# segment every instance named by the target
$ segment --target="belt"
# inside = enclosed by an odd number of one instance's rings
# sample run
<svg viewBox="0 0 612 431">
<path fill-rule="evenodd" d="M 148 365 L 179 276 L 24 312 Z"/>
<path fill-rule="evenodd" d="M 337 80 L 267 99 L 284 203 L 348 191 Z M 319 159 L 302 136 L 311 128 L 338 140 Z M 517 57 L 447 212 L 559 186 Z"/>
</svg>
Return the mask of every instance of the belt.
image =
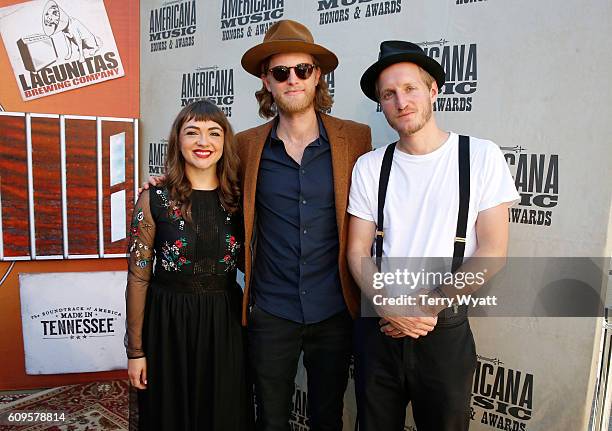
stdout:
<svg viewBox="0 0 612 431">
<path fill-rule="evenodd" d="M 442 310 L 438 313 L 438 321 L 436 326 L 454 326 L 459 324 L 466 320 L 468 316 L 468 305 L 460 305 L 446 308 Z"/>
<path fill-rule="evenodd" d="M 216 275 L 214 274 L 179 274 L 163 271 L 154 275 L 151 284 L 168 291 L 187 293 L 206 293 L 225 292 L 233 289 L 237 287 L 236 279 L 236 275 L 233 271 L 227 274 Z"/>
</svg>

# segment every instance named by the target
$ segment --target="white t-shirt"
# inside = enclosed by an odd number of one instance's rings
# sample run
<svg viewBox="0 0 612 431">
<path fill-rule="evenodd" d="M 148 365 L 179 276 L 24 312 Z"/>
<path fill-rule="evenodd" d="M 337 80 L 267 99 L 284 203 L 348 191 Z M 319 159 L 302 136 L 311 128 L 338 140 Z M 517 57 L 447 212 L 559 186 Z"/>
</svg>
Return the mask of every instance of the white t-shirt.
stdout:
<svg viewBox="0 0 612 431">
<path fill-rule="evenodd" d="M 451 132 L 447 141 L 435 151 L 425 155 L 410 155 L 395 148 L 384 209 L 384 230 L 383 257 L 452 257 L 455 238 L 459 201 L 458 146 L 458 135 Z M 476 235 L 475 224 L 478 213 L 506 202 L 516 202 L 519 197 L 508 167 L 498 146 L 491 141 L 470 137 L 470 196 L 465 257 L 471 256 L 477 248 L 478 242 Z M 354 216 L 377 223 L 377 197 L 381 166 L 386 146 L 361 156 L 353 169 L 348 212 Z"/>
</svg>

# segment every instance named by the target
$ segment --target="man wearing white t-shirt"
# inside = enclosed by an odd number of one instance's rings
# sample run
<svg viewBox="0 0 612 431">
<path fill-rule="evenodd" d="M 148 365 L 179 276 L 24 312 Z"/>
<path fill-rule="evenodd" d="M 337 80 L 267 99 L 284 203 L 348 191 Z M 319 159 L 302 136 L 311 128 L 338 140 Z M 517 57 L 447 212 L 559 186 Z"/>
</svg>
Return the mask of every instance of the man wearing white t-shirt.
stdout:
<svg viewBox="0 0 612 431">
<path fill-rule="evenodd" d="M 353 171 L 348 210 L 351 215 L 349 228 L 348 257 L 350 269 L 364 293 L 362 301 L 371 301 L 372 278 L 367 266 L 375 237 L 379 272 L 380 258 L 399 257 L 415 258 L 438 257 L 453 257 L 453 272 L 467 271 L 477 257 L 487 258 L 506 257 L 508 235 L 508 207 L 519 197 L 499 147 L 490 141 L 449 133 L 438 128 L 431 108 L 445 80 L 444 69 L 417 45 L 400 41 L 386 41 L 381 44 L 379 60 L 367 69 L 361 80 L 361 88 L 369 98 L 380 103 L 389 125 L 398 132 L 400 141 L 359 157 Z M 422 307 L 422 315 L 389 315 L 380 313 L 381 318 L 363 317 L 357 321 L 355 331 L 356 391 L 360 431 L 381 430 L 403 430 L 407 405 L 410 401 L 418 431 L 461 431 L 469 428 L 469 406 L 472 378 L 476 363 L 475 346 L 465 308 L 440 306 Z M 446 298 L 455 296 L 454 286 L 443 285 L 433 291 L 431 297 Z"/>
</svg>

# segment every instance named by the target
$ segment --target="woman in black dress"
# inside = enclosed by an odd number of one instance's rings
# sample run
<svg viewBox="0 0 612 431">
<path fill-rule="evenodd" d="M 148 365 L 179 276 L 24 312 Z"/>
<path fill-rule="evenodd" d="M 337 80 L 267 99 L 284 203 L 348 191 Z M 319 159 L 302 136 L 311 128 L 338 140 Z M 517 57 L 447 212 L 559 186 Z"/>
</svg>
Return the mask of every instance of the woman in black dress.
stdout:
<svg viewBox="0 0 612 431">
<path fill-rule="evenodd" d="M 243 232 L 237 174 L 238 161 L 233 146 L 233 133 L 228 120 L 219 108 L 207 101 L 199 101 L 185 107 L 174 120 L 168 142 L 165 183 L 159 187 L 152 187 L 141 194 L 135 207 L 130 234 L 128 283 L 126 292 L 128 373 L 132 386 L 138 389 L 139 430 L 192 430 L 241 431 L 249 428 L 249 412 L 244 358 L 243 331 L 240 322 L 241 289 L 236 282 L 236 267 L 240 262 Z"/>
</svg>

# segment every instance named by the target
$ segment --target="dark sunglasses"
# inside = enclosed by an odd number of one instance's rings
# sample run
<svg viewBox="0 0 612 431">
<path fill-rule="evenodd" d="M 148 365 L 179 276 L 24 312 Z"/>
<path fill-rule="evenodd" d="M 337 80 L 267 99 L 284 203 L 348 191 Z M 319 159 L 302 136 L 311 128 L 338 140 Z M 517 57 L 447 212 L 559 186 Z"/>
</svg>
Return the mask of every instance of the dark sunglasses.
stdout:
<svg viewBox="0 0 612 431">
<path fill-rule="evenodd" d="M 289 78 L 291 69 L 294 69 L 296 76 L 301 79 L 304 80 L 308 79 L 311 76 L 313 71 L 316 66 L 312 64 L 305 63 L 301 63 L 291 67 L 283 66 L 276 66 L 268 70 L 272 75 L 276 81 L 280 82 L 284 82 Z"/>
</svg>

